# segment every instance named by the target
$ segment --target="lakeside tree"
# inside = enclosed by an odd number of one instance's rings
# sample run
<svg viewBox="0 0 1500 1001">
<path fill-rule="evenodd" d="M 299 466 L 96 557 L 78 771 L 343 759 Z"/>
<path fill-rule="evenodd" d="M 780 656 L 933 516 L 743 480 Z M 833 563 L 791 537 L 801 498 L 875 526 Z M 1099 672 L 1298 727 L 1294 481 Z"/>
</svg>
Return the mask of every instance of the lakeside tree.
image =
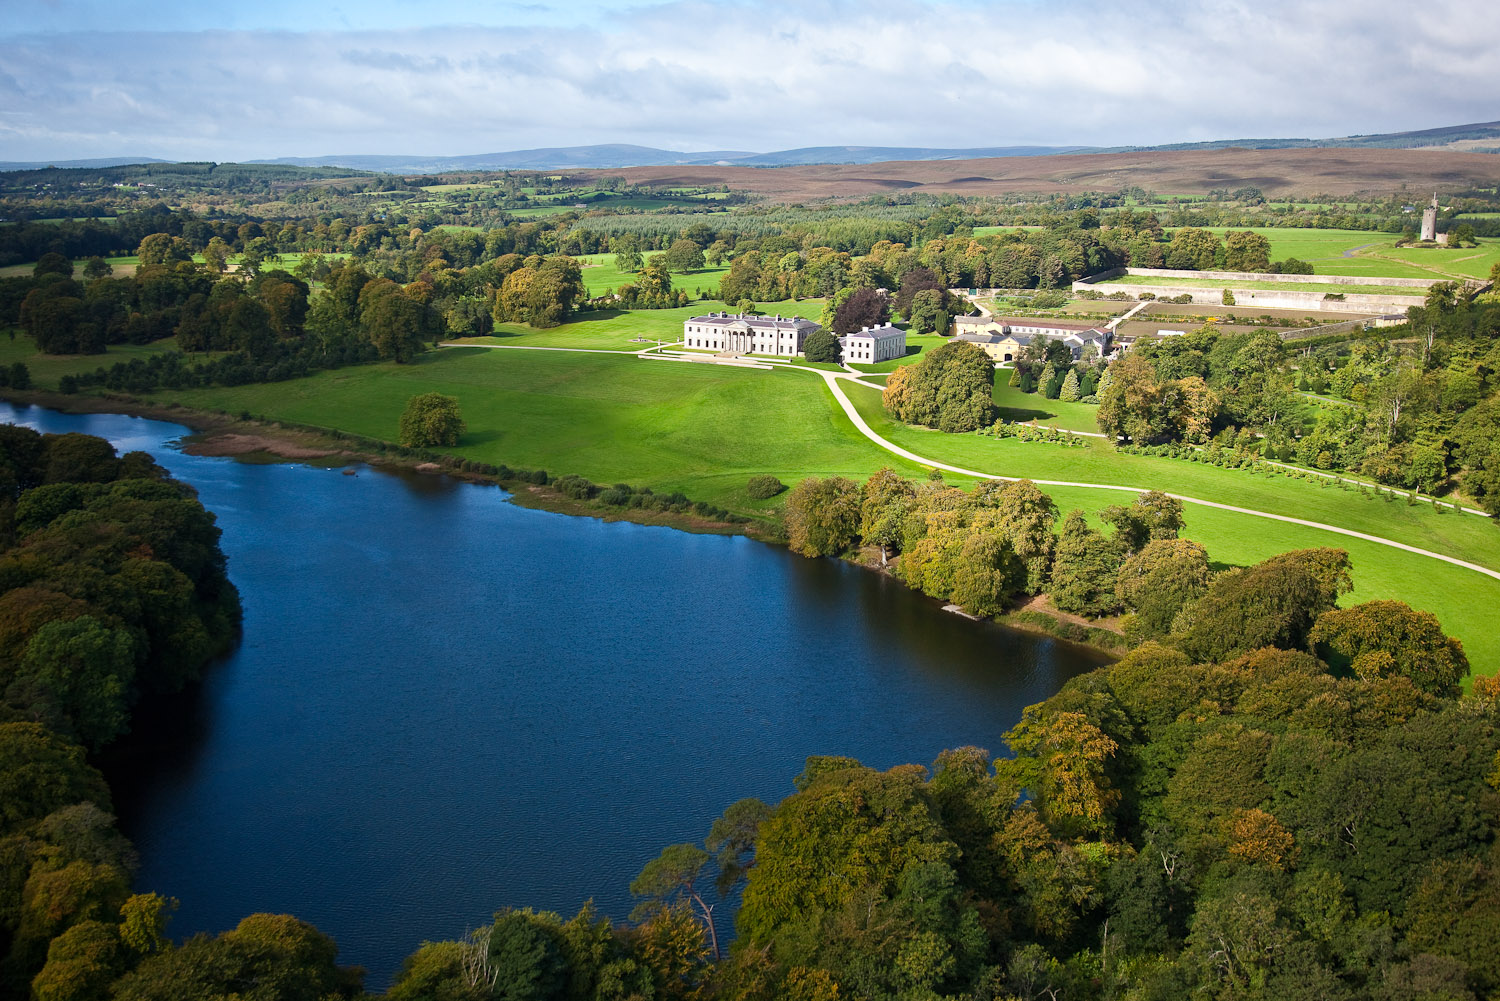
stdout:
<svg viewBox="0 0 1500 1001">
<path fill-rule="evenodd" d="M 1108 537 L 1089 526 L 1083 511 L 1073 510 L 1066 518 L 1058 538 L 1048 592 L 1054 605 L 1062 611 L 1094 617 L 1110 614 L 1118 610 L 1120 602 L 1115 593 L 1118 574 L 1123 558 L 1123 549 L 1117 538 Z"/>
<path fill-rule="evenodd" d="M 1456 695 L 1460 681 L 1469 673 L 1469 663 L 1458 640 L 1445 635 L 1435 615 L 1413 609 L 1401 601 L 1370 601 L 1347 609 L 1332 609 L 1319 616 L 1308 639 L 1332 665 L 1346 669 L 1365 679 L 1402 677 L 1410 680 L 1418 689 L 1440 696 Z"/>
<path fill-rule="evenodd" d="M 916 490 L 912 482 L 888 467 L 883 467 L 870 477 L 863 486 L 860 517 L 860 534 L 865 543 L 880 547 L 882 565 L 886 564 L 890 552 L 899 547 L 902 539 L 903 523 L 916 497 Z"/>
<path fill-rule="evenodd" d="M 1246 651 L 1270 646 L 1294 650 L 1307 649 L 1310 631 L 1319 616 L 1335 607 L 1337 598 L 1351 589 L 1348 554 L 1343 550 L 1324 548 L 1285 553 L 1248 568 L 1230 570 L 1214 578 L 1203 597 L 1188 610 L 1182 649 L 1191 657 L 1204 662 L 1223 660 Z"/>
<path fill-rule="evenodd" d="M 433 392 L 411 396 L 399 420 L 399 443 L 410 448 L 449 447 L 457 446 L 466 426 L 461 416 L 459 401 L 454 397 Z"/>
<path fill-rule="evenodd" d="M 790 492 L 784 508 L 784 514 L 790 549 L 802 555 L 812 557 L 836 555 L 848 549 L 857 539 L 860 522 L 860 485 L 851 480 L 836 476 L 825 478 L 808 477 L 802 480 Z"/>
<path fill-rule="evenodd" d="M 1189 540 L 1172 538 L 1152 540 L 1122 563 L 1117 577 L 1116 594 L 1123 606 L 1135 615 L 1127 625 L 1127 635 L 1135 639 L 1163 639 L 1170 635 L 1178 613 L 1206 593 L 1211 577 L 1207 550 L 1200 544 Z"/>
</svg>

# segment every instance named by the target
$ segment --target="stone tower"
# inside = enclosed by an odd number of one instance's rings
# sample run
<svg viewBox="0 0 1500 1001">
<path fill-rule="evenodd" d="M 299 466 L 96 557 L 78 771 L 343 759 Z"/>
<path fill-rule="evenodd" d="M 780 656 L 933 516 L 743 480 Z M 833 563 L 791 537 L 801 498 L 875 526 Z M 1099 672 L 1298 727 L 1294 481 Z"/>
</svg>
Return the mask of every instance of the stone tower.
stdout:
<svg viewBox="0 0 1500 1001">
<path fill-rule="evenodd" d="M 1438 198 L 1435 192 L 1431 202 L 1423 212 L 1420 236 L 1421 241 L 1435 242 L 1437 238 L 1436 225 L 1438 206 Z"/>
</svg>

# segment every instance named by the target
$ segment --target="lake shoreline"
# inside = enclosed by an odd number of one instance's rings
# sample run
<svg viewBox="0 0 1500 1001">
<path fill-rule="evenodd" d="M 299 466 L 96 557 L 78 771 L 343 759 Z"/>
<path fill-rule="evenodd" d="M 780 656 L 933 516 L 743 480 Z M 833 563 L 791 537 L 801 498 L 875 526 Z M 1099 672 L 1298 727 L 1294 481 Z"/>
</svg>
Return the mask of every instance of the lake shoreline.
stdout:
<svg viewBox="0 0 1500 1001">
<path fill-rule="evenodd" d="M 604 508 L 565 496 L 544 486 L 458 468 L 459 457 L 452 457 L 453 465 L 438 463 L 424 457 L 393 455 L 361 447 L 356 438 L 332 436 L 329 431 L 171 405 L 149 404 L 131 396 L 62 394 L 53 391 L 0 388 L 0 400 L 75 414 L 117 414 L 183 425 L 194 433 L 183 438 L 183 451 L 192 455 L 230 458 L 250 463 L 298 463 L 334 469 L 359 464 L 385 471 L 406 474 L 443 475 L 474 484 L 496 486 L 508 492 L 510 504 L 562 515 L 669 528 L 692 534 L 740 535 L 763 544 L 786 548 L 785 540 L 774 535 L 762 522 L 728 523 L 694 516 L 627 508 Z M 1019 607 L 987 621 L 1117 658 L 1125 651 L 1107 640 L 1115 634 L 1111 630 L 1092 628 L 1082 637 L 1065 620 L 1044 612 L 1023 614 Z M 854 552 L 840 561 L 895 580 L 892 569 Z"/>
</svg>

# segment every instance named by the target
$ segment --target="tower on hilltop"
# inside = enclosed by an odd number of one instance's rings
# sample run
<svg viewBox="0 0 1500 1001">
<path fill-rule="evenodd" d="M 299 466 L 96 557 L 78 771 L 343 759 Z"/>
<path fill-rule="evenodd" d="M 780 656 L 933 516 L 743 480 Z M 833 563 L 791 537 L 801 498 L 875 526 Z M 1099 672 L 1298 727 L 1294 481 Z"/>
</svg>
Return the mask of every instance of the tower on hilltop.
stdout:
<svg viewBox="0 0 1500 1001">
<path fill-rule="evenodd" d="M 1421 241 L 1433 242 L 1437 240 L 1436 224 L 1438 208 L 1438 196 L 1434 193 L 1431 203 L 1423 212 L 1420 236 Z"/>
</svg>

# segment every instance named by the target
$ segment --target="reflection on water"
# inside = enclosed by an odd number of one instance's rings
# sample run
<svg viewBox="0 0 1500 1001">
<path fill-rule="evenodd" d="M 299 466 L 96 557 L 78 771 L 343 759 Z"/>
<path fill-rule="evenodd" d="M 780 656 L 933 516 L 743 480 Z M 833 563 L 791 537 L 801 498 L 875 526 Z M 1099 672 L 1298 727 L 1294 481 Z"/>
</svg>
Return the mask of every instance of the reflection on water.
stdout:
<svg viewBox="0 0 1500 1001">
<path fill-rule="evenodd" d="M 876 767 L 931 762 L 942 748 L 974 743 L 995 750 L 1022 710 L 1101 661 L 1087 651 L 953 616 L 890 579 L 833 561 L 808 561 L 748 540 L 568 517 L 510 506 L 500 490 L 445 480 L 187 456 L 171 447 L 182 427 L 113 415 L 70 415 L 0 406 L 0 420 L 105 436 L 123 450 L 148 449 L 216 513 L 246 613 L 244 644 L 194 691 L 142 711 L 134 734 L 108 762 L 123 827 L 142 853 L 139 886 L 181 898 L 173 934 L 224 930 L 252 911 L 290 912 L 315 923 L 341 943 L 341 961 L 367 966 L 379 987 L 422 940 L 458 936 L 506 905 L 572 912 L 587 898 L 618 919 L 629 913 L 628 881 L 664 844 L 701 839 L 720 810 L 741 796 L 781 799 L 808 754 L 850 754 Z"/>
</svg>

